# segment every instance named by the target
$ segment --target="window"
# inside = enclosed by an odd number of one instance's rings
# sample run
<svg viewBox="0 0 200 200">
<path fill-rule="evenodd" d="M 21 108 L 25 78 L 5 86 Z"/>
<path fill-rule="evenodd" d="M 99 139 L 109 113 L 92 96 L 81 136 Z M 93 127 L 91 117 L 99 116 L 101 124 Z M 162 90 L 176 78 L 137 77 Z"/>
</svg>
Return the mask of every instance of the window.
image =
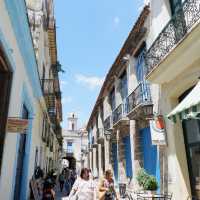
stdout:
<svg viewBox="0 0 200 200">
<path fill-rule="evenodd" d="M 145 70 L 144 72 L 145 68 L 145 52 L 146 48 L 145 47 L 145 43 L 142 48 L 141 48 L 136 56 L 136 62 L 135 69 L 136 75 L 138 82 L 142 82 L 145 78 Z"/>
<path fill-rule="evenodd" d="M 172 15 L 173 15 L 179 10 L 182 3 L 182 0 L 170 0 L 170 4 Z"/>
<path fill-rule="evenodd" d="M 184 132 L 186 149 L 187 154 L 188 168 L 190 169 L 189 174 L 190 172 L 190 178 L 192 190 L 192 192 L 195 196 L 195 189 L 199 183 L 200 177 L 200 120 L 192 119 L 188 120 L 183 120 L 182 125 L 183 123 L 183 128 Z"/>
<path fill-rule="evenodd" d="M 120 91 L 122 99 L 125 99 L 127 97 L 128 93 L 127 78 L 127 74 L 125 70 L 120 77 Z"/>
<path fill-rule="evenodd" d="M 72 123 L 72 131 L 74 131 L 74 123 Z"/>
<path fill-rule="evenodd" d="M 113 88 L 110 93 L 109 96 L 109 100 L 111 107 L 112 112 L 114 110 L 116 106 L 115 97 L 115 88 Z"/>
<path fill-rule="evenodd" d="M 73 143 L 68 141 L 67 144 L 67 153 L 73 153 Z"/>
</svg>

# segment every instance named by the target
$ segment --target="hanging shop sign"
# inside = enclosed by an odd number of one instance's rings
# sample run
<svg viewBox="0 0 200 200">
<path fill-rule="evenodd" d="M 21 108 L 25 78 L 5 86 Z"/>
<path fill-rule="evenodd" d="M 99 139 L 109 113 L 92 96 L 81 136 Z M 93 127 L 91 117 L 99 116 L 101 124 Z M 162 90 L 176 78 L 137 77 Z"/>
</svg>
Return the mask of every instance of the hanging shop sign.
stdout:
<svg viewBox="0 0 200 200">
<path fill-rule="evenodd" d="M 150 125 L 151 135 L 152 145 L 166 145 L 166 134 L 165 125 L 164 121 L 163 116 L 157 116 L 152 120 L 150 120 Z"/>
<path fill-rule="evenodd" d="M 14 133 L 25 133 L 26 129 L 27 131 L 28 125 L 28 121 L 29 123 L 28 119 L 12 118 L 8 118 L 7 123 L 7 132 Z"/>
</svg>

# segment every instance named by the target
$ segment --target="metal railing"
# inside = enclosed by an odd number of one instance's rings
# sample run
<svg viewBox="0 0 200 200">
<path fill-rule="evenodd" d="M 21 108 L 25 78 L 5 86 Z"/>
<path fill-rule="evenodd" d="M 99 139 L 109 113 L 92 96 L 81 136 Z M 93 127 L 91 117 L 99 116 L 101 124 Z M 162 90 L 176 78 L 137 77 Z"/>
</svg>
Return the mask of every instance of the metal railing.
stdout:
<svg viewBox="0 0 200 200">
<path fill-rule="evenodd" d="M 119 121 L 124 117 L 126 116 L 128 110 L 128 106 L 127 102 L 128 104 L 127 97 L 123 102 L 123 103 L 118 106 L 113 112 L 112 118 L 113 120 L 113 124 L 115 124 Z"/>
<path fill-rule="evenodd" d="M 152 103 L 151 95 L 150 90 L 149 83 L 145 82 L 147 81 L 142 81 L 144 82 L 141 82 L 133 92 L 128 96 L 127 101 L 127 106 L 128 104 L 127 109 L 128 113 L 132 111 L 135 107 L 141 104 L 145 104 Z"/>
<path fill-rule="evenodd" d="M 44 95 L 54 94 L 55 90 L 55 88 L 54 83 L 55 85 L 55 80 L 53 79 L 43 79 L 41 80 L 42 90 Z"/>
<path fill-rule="evenodd" d="M 159 64 L 170 51 L 172 51 L 177 44 L 190 30 L 193 25 L 199 21 L 200 17 L 200 0 L 185 0 L 178 10 L 172 17 L 165 27 L 154 42 L 147 52 L 146 56 L 147 68 L 146 74 L 149 74 L 155 66 Z"/>
</svg>

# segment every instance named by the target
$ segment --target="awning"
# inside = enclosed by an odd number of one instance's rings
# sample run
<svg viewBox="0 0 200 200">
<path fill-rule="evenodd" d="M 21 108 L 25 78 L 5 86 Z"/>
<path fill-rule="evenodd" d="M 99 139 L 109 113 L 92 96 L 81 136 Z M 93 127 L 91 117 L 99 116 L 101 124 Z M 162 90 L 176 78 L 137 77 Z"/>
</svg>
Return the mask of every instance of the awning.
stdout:
<svg viewBox="0 0 200 200">
<path fill-rule="evenodd" d="M 167 117 L 175 122 L 179 119 L 181 120 L 186 119 L 197 118 L 197 116 L 200 112 L 200 80 L 197 84 L 188 95 L 184 98 L 182 102 L 175 107 L 171 113 L 169 113 Z"/>
</svg>

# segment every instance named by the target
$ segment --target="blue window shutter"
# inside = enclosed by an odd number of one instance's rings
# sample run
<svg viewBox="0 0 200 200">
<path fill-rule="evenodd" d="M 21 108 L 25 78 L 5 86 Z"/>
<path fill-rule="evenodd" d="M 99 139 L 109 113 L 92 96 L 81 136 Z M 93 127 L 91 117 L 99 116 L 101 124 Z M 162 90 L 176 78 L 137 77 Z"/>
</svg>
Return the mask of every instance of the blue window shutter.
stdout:
<svg viewBox="0 0 200 200">
<path fill-rule="evenodd" d="M 141 145 L 143 152 L 144 169 L 150 174 L 155 176 L 160 186 L 160 169 L 159 156 L 157 151 L 157 147 L 151 143 L 151 134 L 149 126 L 148 128 L 140 129 L 141 139 Z"/>
<path fill-rule="evenodd" d="M 125 155 L 126 167 L 126 176 L 130 178 L 133 176 L 132 171 L 132 165 L 131 152 L 130 137 L 131 136 L 126 136 L 128 137 L 124 137 L 123 139 L 125 151 Z"/>
<path fill-rule="evenodd" d="M 140 54 L 139 54 L 137 58 L 137 62 L 135 68 L 137 78 L 138 82 L 142 82 L 144 79 L 144 77 L 145 73 L 144 75 L 145 61 L 145 50 L 146 49 L 142 50 Z"/>
<path fill-rule="evenodd" d="M 118 144 L 114 143 L 112 145 L 112 152 L 114 164 L 114 172 L 115 180 L 118 181 L 118 162 L 117 149 L 117 145 Z"/>
</svg>

